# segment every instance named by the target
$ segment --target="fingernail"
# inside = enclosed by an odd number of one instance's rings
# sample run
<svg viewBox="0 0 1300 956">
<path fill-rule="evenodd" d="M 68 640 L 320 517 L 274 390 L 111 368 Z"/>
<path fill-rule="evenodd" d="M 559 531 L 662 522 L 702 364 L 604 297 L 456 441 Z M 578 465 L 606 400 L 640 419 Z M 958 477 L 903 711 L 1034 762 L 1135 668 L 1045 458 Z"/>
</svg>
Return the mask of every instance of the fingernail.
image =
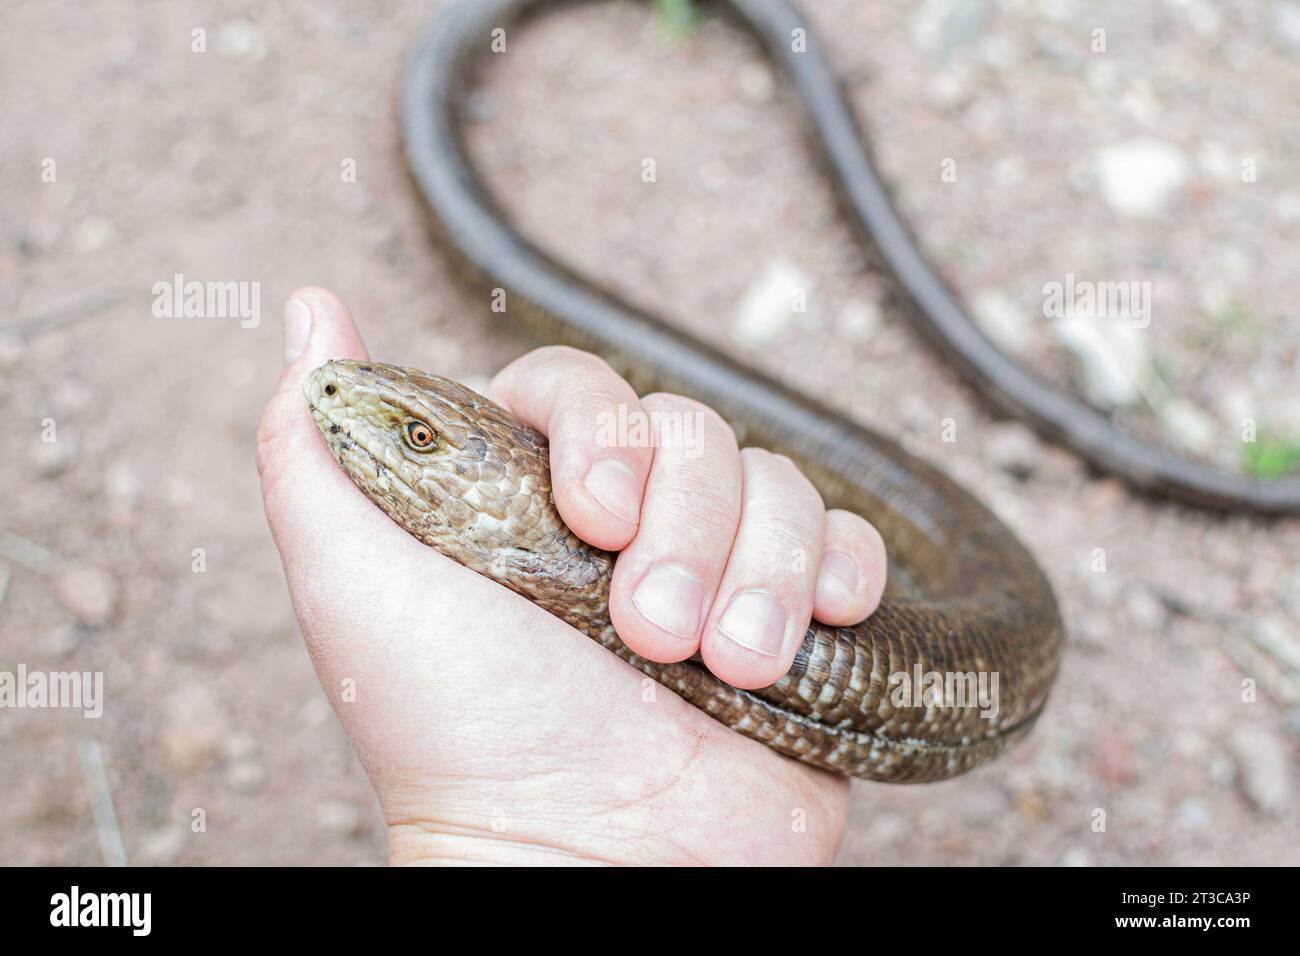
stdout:
<svg viewBox="0 0 1300 956">
<path fill-rule="evenodd" d="M 598 460 L 590 468 L 584 481 L 585 488 L 606 510 L 621 520 L 634 524 L 638 523 L 641 498 L 641 483 L 632 468 L 618 458 L 607 457 Z"/>
<path fill-rule="evenodd" d="M 665 563 L 653 566 L 643 578 L 632 597 L 633 604 L 645 618 L 662 629 L 683 638 L 694 638 L 698 632 L 704 594 L 702 582 L 691 570 L 679 564 Z"/>
<path fill-rule="evenodd" d="M 301 299 L 293 298 L 286 302 L 283 318 L 284 324 L 284 361 L 286 365 L 291 364 L 301 355 L 305 347 L 310 333 L 312 316 L 309 308 Z"/>
<path fill-rule="evenodd" d="M 739 645 L 753 651 L 769 656 L 778 656 L 783 646 L 788 616 L 775 596 L 765 592 L 751 591 L 738 594 L 731 601 L 718 624 L 719 631 Z"/>
<path fill-rule="evenodd" d="M 822 554 L 818 583 L 818 587 L 842 587 L 852 593 L 857 590 L 859 577 L 857 568 L 851 557 L 841 552 L 829 551 Z"/>
</svg>

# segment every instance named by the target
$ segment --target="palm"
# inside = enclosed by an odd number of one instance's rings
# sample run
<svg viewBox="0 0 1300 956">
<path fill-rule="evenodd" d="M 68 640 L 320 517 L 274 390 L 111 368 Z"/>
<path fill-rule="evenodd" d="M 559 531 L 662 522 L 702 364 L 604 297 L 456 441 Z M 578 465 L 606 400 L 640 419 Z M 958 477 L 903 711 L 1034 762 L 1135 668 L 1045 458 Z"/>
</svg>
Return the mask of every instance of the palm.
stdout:
<svg viewBox="0 0 1300 956">
<path fill-rule="evenodd" d="M 602 858 L 620 846 L 619 862 L 705 861 L 716 862 L 820 862 L 832 857 L 844 825 L 846 785 L 841 780 L 793 763 L 726 729 L 537 607 L 414 541 L 383 516 L 338 474 L 335 532 L 317 546 L 308 577 L 292 587 L 310 645 L 341 647 L 350 635 L 362 635 L 356 656 L 315 655 L 320 676 L 374 781 L 389 822 L 404 825 L 395 852 L 436 853 L 440 826 Z"/>
</svg>

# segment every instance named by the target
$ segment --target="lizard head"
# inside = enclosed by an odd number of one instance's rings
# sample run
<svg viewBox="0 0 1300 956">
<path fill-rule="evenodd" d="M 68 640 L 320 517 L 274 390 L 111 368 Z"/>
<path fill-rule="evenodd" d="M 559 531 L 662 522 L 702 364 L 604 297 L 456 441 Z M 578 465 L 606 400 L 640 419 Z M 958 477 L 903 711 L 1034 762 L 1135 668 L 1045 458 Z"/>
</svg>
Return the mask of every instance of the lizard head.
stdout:
<svg viewBox="0 0 1300 956">
<path fill-rule="evenodd" d="M 451 380 L 412 369 L 372 362 L 335 360 L 309 373 L 303 388 L 316 423 L 332 453 L 360 490 L 408 532 L 463 564 L 494 577 L 493 565 L 517 564 L 527 556 L 544 550 L 560 535 L 568 533 L 551 501 L 548 444 L 543 436 L 488 399 Z"/>
</svg>

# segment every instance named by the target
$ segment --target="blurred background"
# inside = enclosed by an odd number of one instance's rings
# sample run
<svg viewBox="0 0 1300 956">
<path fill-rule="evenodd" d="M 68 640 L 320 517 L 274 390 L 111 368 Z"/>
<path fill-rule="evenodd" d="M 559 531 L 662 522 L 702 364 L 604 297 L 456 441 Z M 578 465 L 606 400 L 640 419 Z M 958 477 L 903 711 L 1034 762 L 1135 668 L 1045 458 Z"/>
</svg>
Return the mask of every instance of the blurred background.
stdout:
<svg viewBox="0 0 1300 956">
<path fill-rule="evenodd" d="M 311 672 L 263 516 L 253 458 L 257 420 L 280 366 L 280 305 L 297 285 L 325 284 L 349 302 L 374 355 L 481 385 L 503 364 L 535 344 L 475 297 L 424 231 L 422 206 L 404 174 L 396 107 L 404 59 L 436 4 L 426 2 L 8 2 L 0 50 L 0 407 L 8 436 L 0 480 L 0 671 L 103 671 L 104 716 L 59 709 L 0 709 L 0 864 L 383 863 L 383 825 L 367 781 Z M 956 781 L 908 789 L 858 783 L 842 863 L 1087 864 L 1300 863 L 1296 760 L 1300 741 L 1300 522 L 1211 515 L 1135 495 L 982 405 L 883 302 L 884 286 L 819 176 L 794 103 L 753 42 L 725 21 L 675 2 L 610 1 L 565 8 L 509 35 L 507 52 L 486 62 L 470 102 L 471 143 L 497 196 L 529 235 L 573 267 L 899 441 L 971 488 L 1025 539 L 1058 590 L 1071 642 L 1054 698 L 1030 740 L 1006 757 Z M 1273 477 L 1300 461 L 1300 280 L 1294 264 L 1300 213 L 1300 2 L 941 0 L 881 3 L 805 2 L 913 230 L 993 338 L 1021 361 L 1114 412 L 1126 427 L 1202 461 Z M 1078 329 L 1044 316 L 1044 285 L 1066 278 L 1151 283 L 1151 325 L 1135 334 Z M 153 286 L 185 280 L 258 283 L 259 319 L 156 317 Z M 807 289 L 807 311 L 791 313 L 789 289 Z M 655 159 L 656 182 L 642 182 L 642 159 Z"/>
</svg>

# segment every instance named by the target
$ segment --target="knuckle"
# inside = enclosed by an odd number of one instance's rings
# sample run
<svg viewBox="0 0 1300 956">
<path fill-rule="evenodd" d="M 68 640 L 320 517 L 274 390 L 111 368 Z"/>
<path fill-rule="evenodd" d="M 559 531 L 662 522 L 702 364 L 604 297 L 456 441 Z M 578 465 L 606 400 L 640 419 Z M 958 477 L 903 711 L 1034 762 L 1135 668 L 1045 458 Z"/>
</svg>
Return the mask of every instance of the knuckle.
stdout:
<svg viewBox="0 0 1300 956">
<path fill-rule="evenodd" d="M 780 485 L 782 497 L 794 495 L 794 503 L 804 508 L 814 510 L 819 514 L 824 513 L 824 503 L 819 491 L 793 460 L 784 455 L 771 452 L 765 449 L 749 447 L 742 450 L 741 454 L 747 470 L 751 469 L 761 483 Z"/>
<path fill-rule="evenodd" d="M 822 537 L 822 515 L 812 509 L 791 509 L 778 499 L 773 499 L 755 508 L 747 508 L 745 525 L 747 531 L 750 524 L 769 536 L 778 537 L 785 542 L 793 541 L 805 547 L 810 547 L 820 542 Z"/>
<path fill-rule="evenodd" d="M 552 413 L 550 429 L 554 439 L 600 447 L 637 447 L 642 444 L 649 445 L 649 436 L 643 436 L 638 428 L 640 405 L 622 382 L 595 379 L 576 384 L 565 393 Z"/>
<path fill-rule="evenodd" d="M 717 418 L 716 413 L 708 406 L 696 400 L 680 394 L 667 392 L 655 392 L 644 396 L 642 400 L 647 407 L 653 407 L 658 410 L 685 412 L 699 412 Z"/>
<path fill-rule="evenodd" d="M 753 517 L 743 523 L 744 547 L 765 552 L 785 554 L 795 551 L 808 553 L 814 540 L 812 530 L 800 522 L 791 521 L 777 514 L 773 513 Z"/>
<path fill-rule="evenodd" d="M 698 417 L 702 434 L 708 435 L 711 441 L 722 441 L 734 448 L 738 448 L 738 442 L 732 426 L 717 412 L 711 407 L 697 400 L 679 394 L 666 392 L 656 392 L 644 396 L 641 400 L 642 405 L 650 414 L 665 413 L 673 415 Z"/>
<path fill-rule="evenodd" d="M 532 390 L 539 387 L 543 388 L 567 381 L 576 373 L 599 373 L 617 377 L 612 368 L 597 355 L 564 345 L 550 345 L 538 348 L 511 361 L 493 377 L 492 387 L 504 385 Z"/>
<path fill-rule="evenodd" d="M 730 538 L 734 533 L 739 520 L 740 505 L 736 497 L 719 491 L 716 485 L 701 474 L 684 473 L 662 483 L 655 490 L 655 508 L 690 529 L 695 536 L 711 536 L 724 533 Z"/>
<path fill-rule="evenodd" d="M 593 353 L 564 345 L 552 345 L 542 347 L 529 354 L 526 358 L 533 362 L 546 365 L 556 364 L 567 369 L 582 369 L 617 376 L 611 366 L 601 357 Z"/>
</svg>

